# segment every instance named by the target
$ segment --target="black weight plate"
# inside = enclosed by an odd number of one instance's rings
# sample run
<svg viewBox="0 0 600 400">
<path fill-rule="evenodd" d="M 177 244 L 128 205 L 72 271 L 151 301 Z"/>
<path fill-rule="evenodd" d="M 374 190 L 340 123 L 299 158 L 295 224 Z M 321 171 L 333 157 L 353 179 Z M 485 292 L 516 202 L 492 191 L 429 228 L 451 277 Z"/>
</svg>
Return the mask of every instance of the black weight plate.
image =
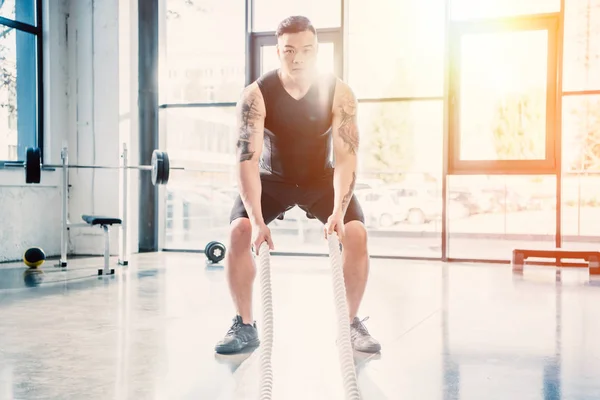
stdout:
<svg viewBox="0 0 600 400">
<path fill-rule="evenodd" d="M 152 170 L 152 184 L 156 186 L 161 184 L 162 174 L 162 153 L 158 150 L 154 150 L 152 154 L 151 162 Z"/>
<path fill-rule="evenodd" d="M 212 241 L 208 243 L 207 243 L 204 250 L 205 254 L 208 255 L 209 250 L 210 246 L 214 244 L 214 243 L 218 243 L 216 241 Z"/>
<path fill-rule="evenodd" d="M 214 263 L 217 263 L 221 261 L 225 258 L 225 254 L 226 250 L 224 245 L 223 244 L 218 242 L 215 242 L 210 244 L 210 246 L 208 246 L 208 250 L 207 255 L 208 259 Z"/>
<path fill-rule="evenodd" d="M 167 152 L 162 152 L 163 159 L 162 168 L 162 175 L 161 184 L 165 186 L 168 182 L 170 173 L 170 163 L 169 158 Z"/>
<path fill-rule="evenodd" d="M 226 250 L 223 244 L 218 243 L 220 244 L 216 244 L 212 247 L 210 252 L 212 256 L 211 255 L 211 260 L 215 263 L 221 262 L 225 257 L 225 254 Z"/>
<path fill-rule="evenodd" d="M 28 147 L 26 150 L 26 163 L 25 167 L 26 171 L 26 184 L 36 183 L 40 184 L 41 176 L 41 154 L 39 148 L 35 148 Z"/>
<path fill-rule="evenodd" d="M 152 168 L 152 181 L 153 185 L 162 185 L 167 183 L 169 178 L 169 161 L 167 153 L 155 149 L 152 154 L 152 158 L 151 162 Z"/>
</svg>

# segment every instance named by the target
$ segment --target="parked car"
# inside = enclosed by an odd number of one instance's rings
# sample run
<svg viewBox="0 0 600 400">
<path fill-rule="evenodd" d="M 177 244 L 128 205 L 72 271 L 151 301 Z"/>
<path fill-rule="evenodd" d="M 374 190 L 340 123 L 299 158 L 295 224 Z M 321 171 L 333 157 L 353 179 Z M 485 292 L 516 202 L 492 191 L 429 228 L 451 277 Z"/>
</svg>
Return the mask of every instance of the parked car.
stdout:
<svg viewBox="0 0 600 400">
<path fill-rule="evenodd" d="M 361 203 L 369 225 L 380 228 L 390 227 L 401 222 L 406 222 L 412 225 L 418 225 L 441 219 L 442 210 L 442 196 L 437 196 L 435 191 L 424 188 L 400 188 L 396 186 L 394 189 L 363 190 L 356 191 L 357 197 Z M 450 219 L 463 218 L 469 216 L 469 209 L 461 203 L 453 200 L 449 200 L 449 215 Z"/>
</svg>

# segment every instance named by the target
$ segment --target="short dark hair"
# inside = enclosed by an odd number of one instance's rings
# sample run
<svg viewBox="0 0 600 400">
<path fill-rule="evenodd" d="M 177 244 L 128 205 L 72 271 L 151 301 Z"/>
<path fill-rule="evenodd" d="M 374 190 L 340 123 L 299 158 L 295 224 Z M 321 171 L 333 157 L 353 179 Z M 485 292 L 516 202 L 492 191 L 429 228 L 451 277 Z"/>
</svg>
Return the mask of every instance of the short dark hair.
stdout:
<svg viewBox="0 0 600 400">
<path fill-rule="evenodd" d="M 276 36 L 279 37 L 287 33 L 298 33 L 306 31 L 312 31 L 316 36 L 316 31 L 311 21 L 307 17 L 303 16 L 291 16 L 281 21 L 277 28 L 276 32 Z"/>
</svg>

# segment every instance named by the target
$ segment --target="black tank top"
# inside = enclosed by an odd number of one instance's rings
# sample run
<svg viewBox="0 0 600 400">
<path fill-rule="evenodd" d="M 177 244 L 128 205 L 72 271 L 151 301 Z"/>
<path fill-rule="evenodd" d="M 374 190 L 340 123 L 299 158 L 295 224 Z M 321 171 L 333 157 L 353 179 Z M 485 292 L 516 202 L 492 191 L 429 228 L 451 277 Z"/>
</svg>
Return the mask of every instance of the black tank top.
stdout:
<svg viewBox="0 0 600 400">
<path fill-rule="evenodd" d="M 284 89 L 276 69 L 261 76 L 257 81 L 263 96 L 266 109 L 263 152 L 260 162 L 261 175 L 268 179 L 298 184 L 315 183 L 333 174 L 332 153 L 332 139 L 331 135 L 333 98 L 337 79 L 334 75 L 321 76 L 311 87 L 305 96 L 297 101 Z"/>
</svg>

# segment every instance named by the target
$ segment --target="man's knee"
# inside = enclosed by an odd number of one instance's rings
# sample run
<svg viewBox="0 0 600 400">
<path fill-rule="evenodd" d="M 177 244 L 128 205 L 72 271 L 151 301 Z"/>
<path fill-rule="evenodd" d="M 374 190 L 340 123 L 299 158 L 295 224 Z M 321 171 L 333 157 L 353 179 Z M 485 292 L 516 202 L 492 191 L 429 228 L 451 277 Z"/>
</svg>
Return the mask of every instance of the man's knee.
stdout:
<svg viewBox="0 0 600 400">
<path fill-rule="evenodd" d="M 251 241 L 252 227 L 250 222 L 248 218 L 237 218 L 231 223 L 230 230 L 230 251 L 234 252 L 244 252 L 249 250 L 251 245 Z"/>
<path fill-rule="evenodd" d="M 345 237 L 343 243 L 344 249 L 356 254 L 356 255 L 365 254 L 367 253 L 367 246 L 368 238 L 367 231 L 364 224 L 360 221 L 354 220 L 345 224 Z"/>
</svg>

